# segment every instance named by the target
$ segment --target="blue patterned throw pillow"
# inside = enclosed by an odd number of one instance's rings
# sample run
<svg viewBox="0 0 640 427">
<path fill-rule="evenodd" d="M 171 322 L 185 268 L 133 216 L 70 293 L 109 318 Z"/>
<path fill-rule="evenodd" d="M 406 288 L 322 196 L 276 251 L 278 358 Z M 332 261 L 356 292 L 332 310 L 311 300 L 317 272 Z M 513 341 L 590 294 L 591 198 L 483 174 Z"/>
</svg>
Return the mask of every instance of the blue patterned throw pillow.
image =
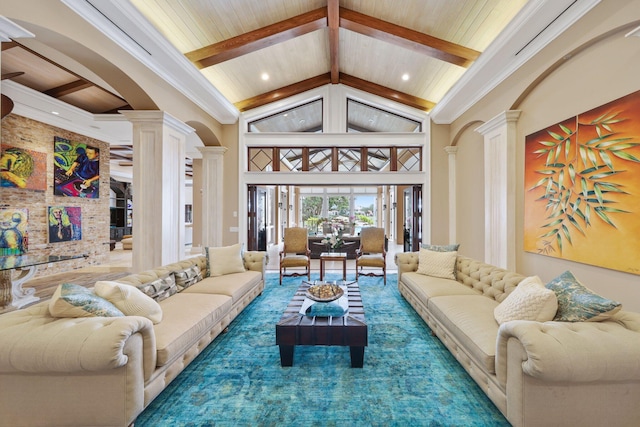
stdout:
<svg viewBox="0 0 640 427">
<path fill-rule="evenodd" d="M 457 251 L 460 245 L 461 244 L 440 245 L 422 244 L 421 247 L 428 250 L 438 252 L 450 252 Z"/>
<path fill-rule="evenodd" d="M 125 315 L 122 312 L 107 300 L 96 295 L 89 289 L 79 285 L 66 283 L 58 286 L 49 304 L 49 309 L 51 316 L 56 317 L 121 317 Z"/>
<path fill-rule="evenodd" d="M 600 321 L 608 319 L 614 314 L 622 308 L 620 303 L 603 297 L 586 288 L 569 270 L 547 283 L 546 287 L 554 291 L 558 301 L 558 310 L 554 319 L 556 321 L 576 322 L 587 321 Z"/>
</svg>

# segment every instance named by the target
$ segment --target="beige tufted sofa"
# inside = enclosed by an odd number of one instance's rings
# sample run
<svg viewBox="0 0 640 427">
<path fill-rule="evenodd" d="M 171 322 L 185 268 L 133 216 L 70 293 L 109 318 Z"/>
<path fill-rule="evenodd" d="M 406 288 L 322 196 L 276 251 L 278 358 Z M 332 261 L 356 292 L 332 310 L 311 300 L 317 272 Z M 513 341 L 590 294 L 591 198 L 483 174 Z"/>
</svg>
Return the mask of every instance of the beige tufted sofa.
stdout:
<svg viewBox="0 0 640 427">
<path fill-rule="evenodd" d="M 163 314 L 162 322 L 154 325 L 149 319 L 137 316 L 115 317 L 54 318 L 49 315 L 48 301 L 0 316 L 0 426 L 128 426 L 171 381 L 253 300 L 263 292 L 266 252 L 247 251 L 242 255 L 246 271 L 207 278 L 160 302 Z M 206 257 L 200 256 L 123 278 L 119 282 L 134 285 L 145 283 L 197 264 L 205 276 L 207 271 Z"/>
<path fill-rule="evenodd" d="M 458 255 L 456 263 L 456 280 L 431 277 L 417 273 L 419 252 L 397 254 L 395 260 L 398 267 L 398 285 L 400 292 L 513 426 L 640 426 L 640 314 L 620 310 L 611 320 L 600 322 L 540 322 L 517 320 L 498 325 L 494 318 L 494 309 L 518 284 L 525 276 Z"/>
</svg>

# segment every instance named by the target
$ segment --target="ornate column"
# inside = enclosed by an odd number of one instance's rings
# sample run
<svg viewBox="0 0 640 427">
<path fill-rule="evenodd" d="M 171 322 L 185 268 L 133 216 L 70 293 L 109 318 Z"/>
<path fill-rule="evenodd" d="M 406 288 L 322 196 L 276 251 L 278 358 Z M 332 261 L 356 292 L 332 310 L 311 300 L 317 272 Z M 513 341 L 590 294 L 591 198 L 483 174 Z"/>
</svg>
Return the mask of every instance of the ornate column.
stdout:
<svg viewBox="0 0 640 427">
<path fill-rule="evenodd" d="M 513 110 L 502 113 L 476 129 L 484 138 L 485 222 L 485 262 L 510 270 L 516 270 L 516 227 L 515 223 L 516 201 L 516 125 L 521 111 Z"/>
<path fill-rule="evenodd" d="M 163 111 L 120 111 L 133 125 L 134 170 L 133 175 L 133 269 L 137 272 L 176 262 L 184 257 L 185 233 L 184 211 L 185 197 L 185 154 L 186 136 L 195 130 Z"/>
<path fill-rule="evenodd" d="M 228 148 L 220 146 L 197 147 L 202 154 L 202 201 L 201 205 L 202 211 L 202 247 L 213 247 L 222 246 L 223 238 L 223 215 L 224 185 L 224 155 Z"/>
<path fill-rule="evenodd" d="M 448 199 L 449 221 L 449 244 L 455 244 L 457 239 L 457 201 L 456 162 L 456 158 L 458 147 L 456 146 L 447 146 L 443 148 L 448 154 L 448 191 L 449 195 Z"/>
</svg>

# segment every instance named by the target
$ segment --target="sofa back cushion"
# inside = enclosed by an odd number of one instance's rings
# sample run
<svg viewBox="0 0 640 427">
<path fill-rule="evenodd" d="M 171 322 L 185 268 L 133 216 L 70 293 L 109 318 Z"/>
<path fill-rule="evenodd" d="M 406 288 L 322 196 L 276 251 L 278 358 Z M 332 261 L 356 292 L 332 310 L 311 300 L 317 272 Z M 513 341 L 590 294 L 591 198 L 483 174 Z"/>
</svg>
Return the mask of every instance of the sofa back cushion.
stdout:
<svg viewBox="0 0 640 427">
<path fill-rule="evenodd" d="M 456 264 L 457 274 L 457 280 L 461 283 L 483 293 L 483 295 L 492 298 L 501 303 L 515 288 L 526 276 L 513 272 L 463 256 L 458 255 Z"/>
</svg>

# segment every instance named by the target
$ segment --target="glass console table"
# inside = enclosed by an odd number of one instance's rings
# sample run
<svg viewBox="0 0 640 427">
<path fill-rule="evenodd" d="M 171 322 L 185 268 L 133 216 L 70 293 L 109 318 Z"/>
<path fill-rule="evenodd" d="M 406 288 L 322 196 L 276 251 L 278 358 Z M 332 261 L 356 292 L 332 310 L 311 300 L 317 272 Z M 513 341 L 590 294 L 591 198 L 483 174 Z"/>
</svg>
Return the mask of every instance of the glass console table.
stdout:
<svg viewBox="0 0 640 427">
<path fill-rule="evenodd" d="M 85 254 L 75 255 L 58 256 L 50 255 L 30 255 L 8 256 L 0 257 L 0 308 L 10 304 L 16 308 L 20 308 L 28 304 L 38 301 L 40 298 L 35 296 L 35 288 L 22 289 L 22 284 L 34 276 L 37 270 L 38 266 L 63 261 L 87 257 Z"/>
</svg>

